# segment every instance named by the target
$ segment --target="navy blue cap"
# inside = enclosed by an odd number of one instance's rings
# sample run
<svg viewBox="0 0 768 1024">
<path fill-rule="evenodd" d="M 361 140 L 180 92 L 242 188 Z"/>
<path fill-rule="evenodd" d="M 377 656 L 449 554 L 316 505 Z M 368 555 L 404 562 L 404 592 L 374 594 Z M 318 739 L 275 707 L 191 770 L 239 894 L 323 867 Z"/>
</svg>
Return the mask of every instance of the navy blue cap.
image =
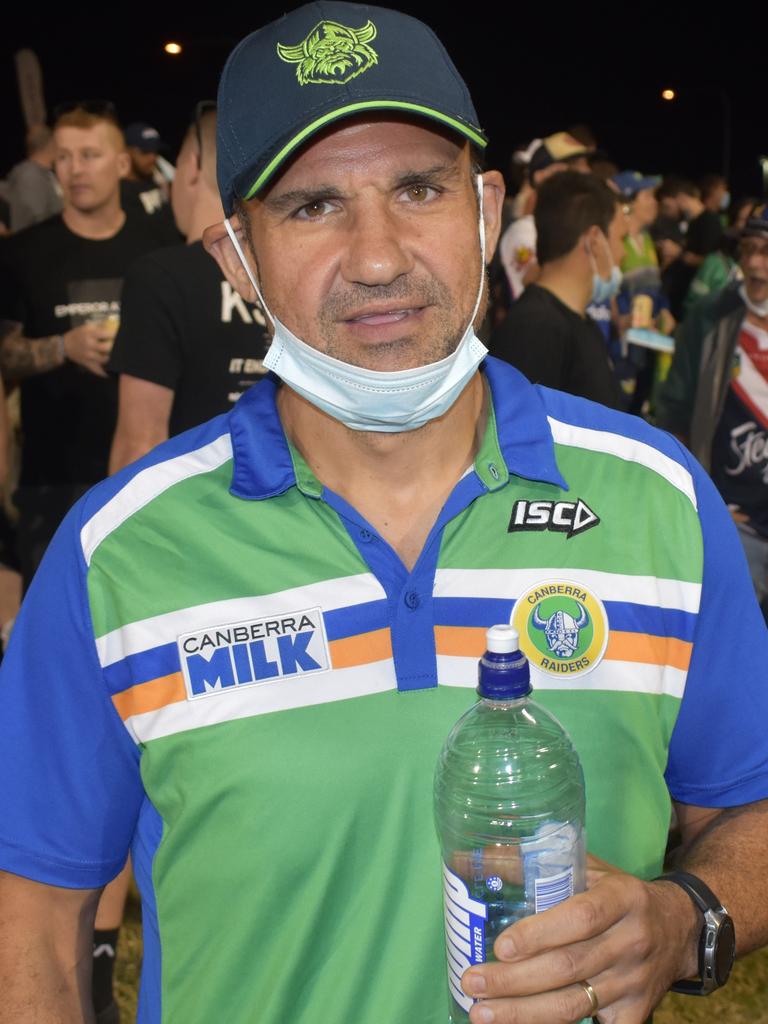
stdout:
<svg viewBox="0 0 768 1024">
<path fill-rule="evenodd" d="M 243 39 L 228 58 L 219 85 L 217 131 L 217 174 L 225 215 L 231 215 L 236 198 L 249 199 L 258 193 L 305 142 L 332 123 L 370 111 L 389 111 L 434 121 L 483 149 L 487 143 L 467 88 L 440 41 L 424 23 L 394 10 L 342 2 L 315 2 L 295 10 Z"/>
<path fill-rule="evenodd" d="M 500 624 L 491 627 L 486 634 L 487 648 L 478 666 L 478 683 L 477 692 L 483 698 L 499 701 L 514 700 L 527 696 L 531 691 L 529 663 L 525 655 L 520 649 L 518 631 L 509 624 Z"/>
<path fill-rule="evenodd" d="M 135 147 L 146 153 L 158 153 L 163 145 L 158 131 L 153 127 L 148 124 L 140 122 L 130 124 L 126 127 L 124 132 L 126 145 Z"/>
<path fill-rule="evenodd" d="M 644 175 L 637 171 L 622 171 L 612 177 L 612 181 L 622 196 L 627 199 L 633 199 L 639 192 L 647 189 L 656 188 L 661 184 L 662 180 L 661 176 Z"/>
<path fill-rule="evenodd" d="M 740 237 L 755 237 L 768 238 L 768 205 L 761 208 L 759 207 L 753 210 L 740 234 Z"/>
</svg>

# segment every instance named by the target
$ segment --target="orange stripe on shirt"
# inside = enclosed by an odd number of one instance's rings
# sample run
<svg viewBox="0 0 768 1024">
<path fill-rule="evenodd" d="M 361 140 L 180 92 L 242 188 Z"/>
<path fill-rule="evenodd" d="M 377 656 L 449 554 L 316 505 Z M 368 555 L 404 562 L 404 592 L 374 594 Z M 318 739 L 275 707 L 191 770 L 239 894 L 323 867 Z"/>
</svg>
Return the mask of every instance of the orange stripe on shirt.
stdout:
<svg viewBox="0 0 768 1024">
<path fill-rule="evenodd" d="M 665 665 L 684 670 L 689 668 L 692 644 L 675 638 L 619 631 L 611 631 L 604 657 L 609 660 L 616 660 Z M 435 626 L 436 654 L 479 658 L 484 654 L 486 630 L 481 627 Z"/>
<path fill-rule="evenodd" d="M 483 655 L 486 645 L 486 628 L 480 627 L 434 626 L 436 650 L 437 655 L 461 656 L 479 658 Z"/>
<path fill-rule="evenodd" d="M 392 658 L 391 637 L 389 627 L 349 637 L 328 642 L 333 669 L 339 669 L 361 665 Z"/>
<path fill-rule="evenodd" d="M 608 642 L 605 659 L 665 665 L 685 671 L 688 669 L 692 652 L 692 644 L 672 637 L 661 637 L 653 635 L 618 631 L 611 631 Z"/>
<path fill-rule="evenodd" d="M 132 715 L 158 710 L 167 705 L 185 700 L 187 696 L 184 681 L 180 671 L 169 675 L 157 678 L 134 686 L 113 696 L 112 701 L 119 715 L 124 721 Z"/>
</svg>

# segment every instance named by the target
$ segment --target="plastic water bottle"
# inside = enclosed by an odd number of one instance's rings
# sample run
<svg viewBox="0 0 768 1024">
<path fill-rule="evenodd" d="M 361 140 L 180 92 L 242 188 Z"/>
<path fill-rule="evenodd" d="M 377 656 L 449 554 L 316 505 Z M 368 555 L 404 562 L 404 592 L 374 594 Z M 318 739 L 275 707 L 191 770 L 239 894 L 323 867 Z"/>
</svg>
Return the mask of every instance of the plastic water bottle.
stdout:
<svg viewBox="0 0 768 1024">
<path fill-rule="evenodd" d="M 496 625 L 487 631 L 487 650 L 479 664 L 479 701 L 459 719 L 445 742 L 437 764 L 434 788 L 435 819 L 443 860 L 446 948 L 452 1023 L 466 1022 L 473 1000 L 461 990 L 461 976 L 469 966 L 494 959 L 493 944 L 498 935 L 521 918 L 544 911 L 585 888 L 584 775 L 576 751 L 560 723 L 530 698 L 529 665 L 519 646 L 518 632 L 510 625 Z"/>
</svg>

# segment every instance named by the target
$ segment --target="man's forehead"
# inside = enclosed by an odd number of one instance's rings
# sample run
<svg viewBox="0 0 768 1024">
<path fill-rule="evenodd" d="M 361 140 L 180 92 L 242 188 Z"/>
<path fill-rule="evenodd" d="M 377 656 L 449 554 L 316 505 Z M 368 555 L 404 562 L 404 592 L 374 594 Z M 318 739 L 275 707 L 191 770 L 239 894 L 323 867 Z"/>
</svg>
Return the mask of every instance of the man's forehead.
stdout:
<svg viewBox="0 0 768 1024">
<path fill-rule="evenodd" d="M 118 129 L 106 121 L 100 121 L 92 125 L 85 127 L 73 125 L 62 125 L 55 128 L 53 135 L 55 143 L 61 148 L 76 148 L 89 145 L 110 146 L 115 149 L 123 149 L 122 142 Z"/>
<path fill-rule="evenodd" d="M 264 198 L 297 187 L 306 187 L 321 179 L 361 176 L 396 179 L 404 173 L 443 168 L 447 171 L 469 167 L 469 144 L 456 140 L 453 136 L 426 125 L 406 120 L 395 120 L 377 117 L 344 122 L 325 132 L 302 149 L 264 194 Z"/>
</svg>

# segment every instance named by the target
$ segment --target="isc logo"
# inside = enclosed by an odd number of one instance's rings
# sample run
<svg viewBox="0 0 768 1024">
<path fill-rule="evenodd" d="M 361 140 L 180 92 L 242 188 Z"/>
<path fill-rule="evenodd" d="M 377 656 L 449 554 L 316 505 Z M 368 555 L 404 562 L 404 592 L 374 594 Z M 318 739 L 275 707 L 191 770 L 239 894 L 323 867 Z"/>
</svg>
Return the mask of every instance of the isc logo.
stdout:
<svg viewBox="0 0 768 1024">
<path fill-rule="evenodd" d="M 330 667 L 322 611 L 316 609 L 216 626 L 179 636 L 177 642 L 188 698 L 195 699 L 233 690 L 243 686 L 271 682 L 278 678 L 326 670 Z"/>
<path fill-rule="evenodd" d="M 576 502 L 530 501 L 520 499 L 514 504 L 507 532 L 534 531 L 550 531 L 566 533 L 568 539 L 600 523 L 600 518 L 579 498 Z"/>
</svg>

